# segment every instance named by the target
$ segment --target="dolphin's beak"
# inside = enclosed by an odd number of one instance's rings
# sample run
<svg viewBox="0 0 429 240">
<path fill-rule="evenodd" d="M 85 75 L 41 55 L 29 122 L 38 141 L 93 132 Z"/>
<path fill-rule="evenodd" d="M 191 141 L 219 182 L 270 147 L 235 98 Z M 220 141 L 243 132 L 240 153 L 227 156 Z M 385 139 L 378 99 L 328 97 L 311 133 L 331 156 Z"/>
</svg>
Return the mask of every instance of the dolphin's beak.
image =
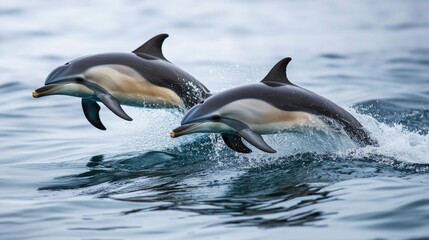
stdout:
<svg viewBox="0 0 429 240">
<path fill-rule="evenodd" d="M 61 76 L 53 78 L 49 77 L 48 76 L 48 80 L 45 83 L 46 85 L 33 91 L 32 96 L 35 98 L 37 98 L 50 95 L 57 94 L 56 91 L 62 88 L 66 84 L 75 82 L 76 80 L 80 80 L 84 79 L 82 75 L 80 74 L 75 74 L 73 75 Z"/>
<path fill-rule="evenodd" d="M 35 98 L 37 98 L 45 96 L 51 95 L 63 85 L 65 84 L 50 84 L 45 86 L 44 86 L 35 90 L 32 92 L 32 96 Z"/>
<path fill-rule="evenodd" d="M 170 134 L 171 138 L 174 138 L 189 134 L 193 133 L 194 131 L 192 130 L 196 130 L 203 122 L 197 122 L 195 123 L 191 123 L 182 125 L 171 131 Z"/>
</svg>

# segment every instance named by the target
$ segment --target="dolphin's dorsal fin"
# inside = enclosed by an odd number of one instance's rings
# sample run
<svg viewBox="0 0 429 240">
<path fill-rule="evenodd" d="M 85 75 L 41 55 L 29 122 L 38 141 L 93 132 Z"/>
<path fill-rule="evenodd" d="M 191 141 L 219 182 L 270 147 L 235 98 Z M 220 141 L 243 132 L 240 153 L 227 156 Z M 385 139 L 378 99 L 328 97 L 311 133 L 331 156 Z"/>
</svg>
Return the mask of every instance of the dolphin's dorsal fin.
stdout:
<svg viewBox="0 0 429 240">
<path fill-rule="evenodd" d="M 137 53 L 150 55 L 160 59 L 168 61 L 164 56 L 162 52 L 162 45 L 164 41 L 169 35 L 164 33 L 165 34 L 160 34 L 150 39 L 132 52 L 137 54 Z"/>
<path fill-rule="evenodd" d="M 278 62 L 270 71 L 267 75 L 261 82 L 264 83 L 274 83 L 289 84 L 293 85 L 288 79 L 287 77 L 286 70 L 288 64 L 292 59 L 289 57 L 287 57 Z"/>
</svg>

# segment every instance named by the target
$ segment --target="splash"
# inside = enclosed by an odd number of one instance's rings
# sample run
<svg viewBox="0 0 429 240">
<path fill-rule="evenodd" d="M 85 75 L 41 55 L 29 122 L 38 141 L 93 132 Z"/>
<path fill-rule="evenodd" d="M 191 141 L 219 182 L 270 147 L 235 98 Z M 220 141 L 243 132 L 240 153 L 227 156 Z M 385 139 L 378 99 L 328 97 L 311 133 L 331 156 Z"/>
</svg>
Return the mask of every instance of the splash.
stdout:
<svg viewBox="0 0 429 240">
<path fill-rule="evenodd" d="M 391 124 L 381 123 L 371 116 L 357 113 L 353 109 L 349 109 L 367 129 L 371 134 L 371 136 L 377 140 L 380 146 L 369 146 L 362 148 L 358 148 L 348 152 L 351 156 L 358 157 L 370 157 L 376 155 L 381 156 L 403 162 L 408 163 L 429 164 L 429 134 L 418 133 L 418 132 L 408 130 L 404 125 L 395 123 L 396 124 Z"/>
<path fill-rule="evenodd" d="M 253 152 L 247 155 L 237 154 L 236 156 L 243 161 L 247 161 L 249 164 L 256 165 L 263 163 L 268 164 L 278 161 L 279 158 L 291 156 L 304 153 L 310 153 L 316 156 L 330 154 L 333 158 L 338 157 L 344 159 L 370 159 L 384 161 L 396 161 L 413 164 L 429 164 L 429 134 L 409 130 L 403 124 L 389 124 L 383 123 L 368 115 L 358 113 L 353 109 L 348 109 L 362 124 L 368 131 L 372 137 L 378 142 L 378 146 L 372 146 L 360 147 L 348 137 L 345 133 L 332 130 L 314 130 L 303 132 L 293 132 L 264 136 L 268 144 L 278 151 L 276 154 L 267 154 L 256 149 L 251 146 Z"/>
<path fill-rule="evenodd" d="M 121 143 L 127 147 L 127 151 L 134 151 L 138 152 L 145 151 L 150 151 L 163 150 L 170 147 L 179 146 L 181 142 L 172 140 L 169 134 L 174 127 L 180 125 L 182 114 L 177 110 L 151 109 L 127 108 L 127 111 L 131 113 L 136 118 L 135 122 L 131 122 L 126 125 L 121 125 L 121 130 L 125 135 L 121 136 Z"/>
<path fill-rule="evenodd" d="M 409 130 L 401 124 L 389 124 L 380 122 L 369 115 L 358 113 L 352 108 L 348 109 L 365 127 L 379 144 L 378 146 L 372 146 L 360 147 L 355 143 L 343 132 L 326 129 L 319 129 L 284 133 L 264 136 L 268 144 L 278 151 L 274 154 L 267 154 L 247 144 L 253 150 L 252 154 L 241 154 L 233 152 L 227 148 L 218 135 L 214 134 L 196 134 L 177 139 L 171 139 L 168 134 L 174 126 L 178 126 L 180 122 L 182 113 L 160 109 L 133 109 L 134 114 L 140 122 L 124 126 L 122 130 L 130 135 L 122 137 L 121 141 L 130 152 L 152 151 L 156 150 L 177 153 L 182 155 L 197 156 L 205 155 L 205 159 L 216 161 L 221 165 L 231 161 L 240 161 L 251 167 L 266 163 L 271 163 L 281 158 L 298 154 L 309 153 L 318 155 L 333 154 L 340 157 L 361 159 L 365 158 L 374 159 L 374 155 L 379 159 L 399 161 L 406 163 L 429 164 L 429 135 Z"/>
</svg>

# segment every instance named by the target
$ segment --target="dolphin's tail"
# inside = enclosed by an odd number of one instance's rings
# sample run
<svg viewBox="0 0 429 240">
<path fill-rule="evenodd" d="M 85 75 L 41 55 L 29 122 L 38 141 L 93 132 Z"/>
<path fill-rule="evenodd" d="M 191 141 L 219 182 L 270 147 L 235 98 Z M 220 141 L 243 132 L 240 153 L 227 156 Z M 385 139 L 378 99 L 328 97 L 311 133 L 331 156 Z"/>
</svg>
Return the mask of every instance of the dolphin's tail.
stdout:
<svg viewBox="0 0 429 240">
<path fill-rule="evenodd" d="M 346 123 L 344 127 L 344 129 L 348 136 L 358 143 L 363 146 L 369 146 L 367 145 L 374 146 L 378 146 L 378 142 L 370 136 L 370 135 L 367 130 L 362 127 L 354 127 L 349 124 Z"/>
</svg>

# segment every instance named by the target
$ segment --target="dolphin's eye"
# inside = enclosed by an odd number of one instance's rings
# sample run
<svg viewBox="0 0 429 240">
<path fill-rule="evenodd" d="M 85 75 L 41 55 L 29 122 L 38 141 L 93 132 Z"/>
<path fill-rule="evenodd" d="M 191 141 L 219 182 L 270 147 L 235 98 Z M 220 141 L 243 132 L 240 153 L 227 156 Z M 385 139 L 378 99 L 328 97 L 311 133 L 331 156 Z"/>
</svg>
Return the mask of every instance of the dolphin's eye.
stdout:
<svg viewBox="0 0 429 240">
<path fill-rule="evenodd" d="M 217 122 L 221 120 L 221 117 L 219 115 L 215 115 L 211 117 L 211 119 L 212 121 Z"/>
<path fill-rule="evenodd" d="M 203 104 L 204 102 L 204 100 L 202 100 L 202 102 L 201 100 L 199 104 Z"/>
<path fill-rule="evenodd" d="M 63 65 L 69 65 L 71 63 L 69 62 L 68 62 Z"/>
</svg>

